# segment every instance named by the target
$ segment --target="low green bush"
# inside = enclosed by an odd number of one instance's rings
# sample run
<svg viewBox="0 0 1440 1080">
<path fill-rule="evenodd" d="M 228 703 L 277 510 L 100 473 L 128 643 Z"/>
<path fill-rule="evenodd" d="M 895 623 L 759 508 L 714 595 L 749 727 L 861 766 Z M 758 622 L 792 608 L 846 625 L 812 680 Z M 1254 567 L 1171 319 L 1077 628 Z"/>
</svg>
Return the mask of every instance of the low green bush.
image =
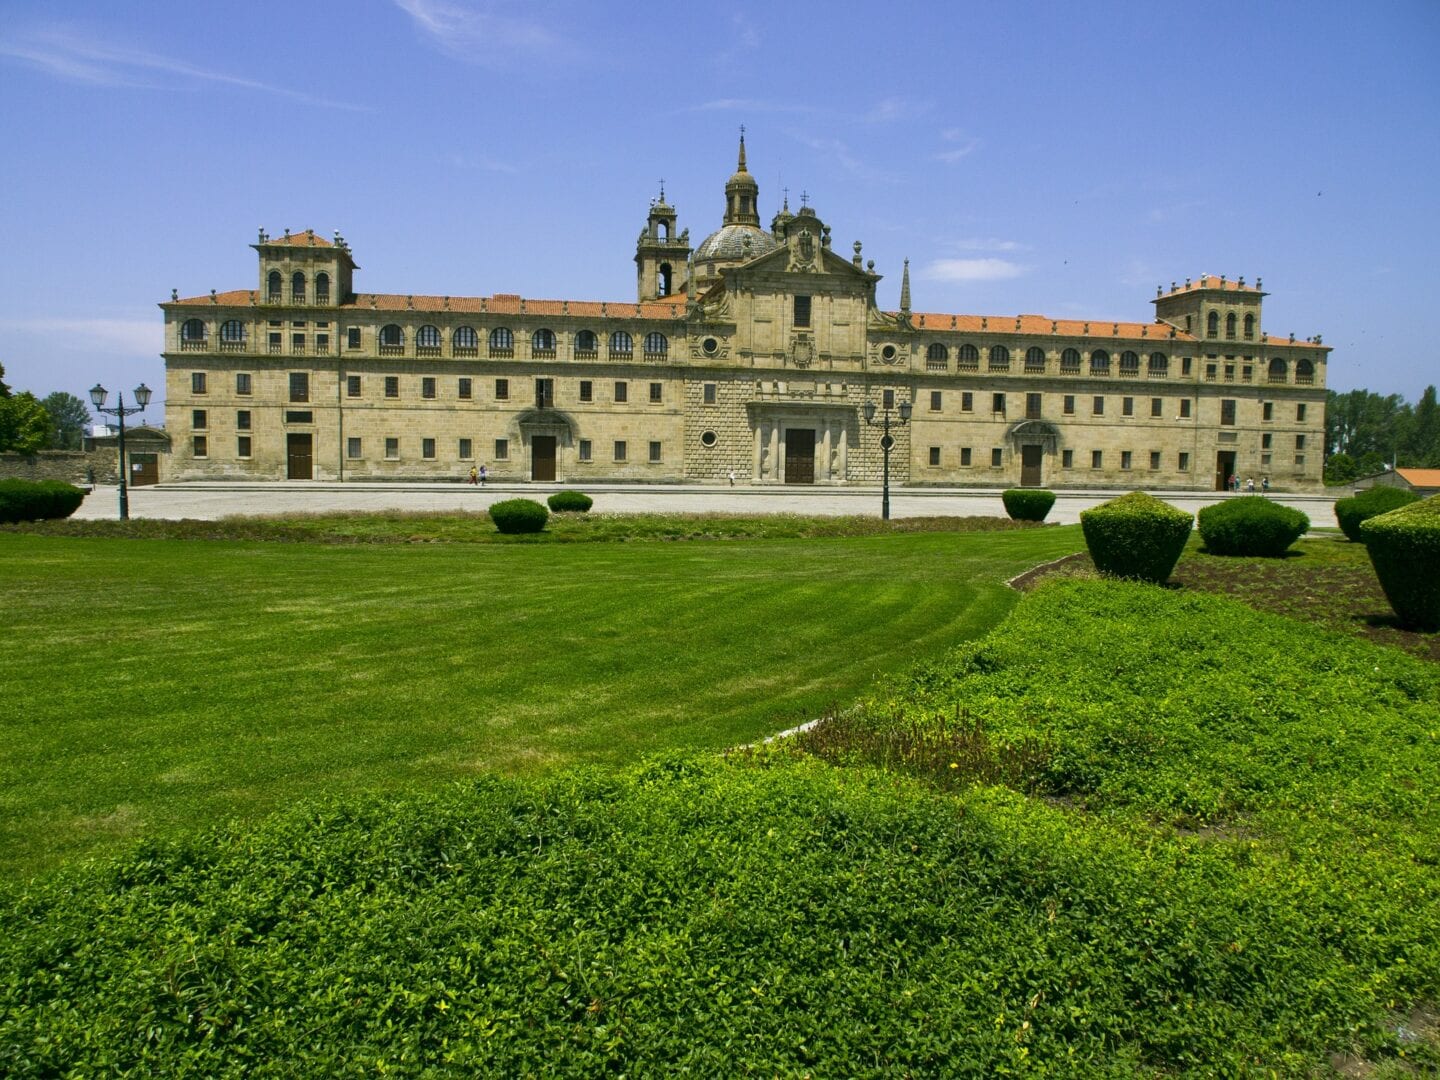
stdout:
<svg viewBox="0 0 1440 1080">
<path fill-rule="evenodd" d="M 1440 494 L 1368 519 L 1361 524 L 1360 533 L 1383 590 L 1396 615 L 1405 626 L 1419 630 L 1440 630 Z"/>
<path fill-rule="evenodd" d="M 1041 489 L 1008 489 L 1002 493 L 1002 501 L 1009 517 L 1017 521 L 1043 521 L 1054 504 L 1056 497 L 1052 491 Z"/>
<path fill-rule="evenodd" d="M 499 532 L 507 534 L 537 533 L 543 530 L 549 517 L 549 511 L 540 503 L 529 499 L 517 498 L 494 503 L 488 509 L 489 515 Z"/>
<path fill-rule="evenodd" d="M 8 523 L 67 518 L 79 507 L 86 494 L 83 489 L 58 481 L 30 481 L 19 479 L 0 480 L 0 523 Z"/>
<path fill-rule="evenodd" d="M 1374 486 L 1350 498 L 1337 500 L 1334 507 L 1336 519 L 1342 531 L 1348 539 L 1354 542 L 1361 542 L 1360 525 L 1371 518 L 1417 501 L 1420 496 L 1408 490 L 1385 486 Z"/>
<path fill-rule="evenodd" d="M 1129 578 L 1161 584 L 1167 581 L 1191 533 L 1194 516 L 1137 490 L 1081 513 L 1081 525 L 1092 560 L 1099 571 L 1112 577 Z"/>
<path fill-rule="evenodd" d="M 550 510 L 557 513 L 568 512 L 588 512 L 593 505 L 593 499 L 581 492 L 570 490 L 565 490 L 553 494 L 548 497 L 547 502 Z"/>
<path fill-rule="evenodd" d="M 1208 552 L 1217 555 L 1252 556 L 1281 558 L 1295 541 L 1309 529 L 1310 523 L 1308 516 L 1297 510 L 1278 504 L 1263 496 L 1243 496 L 1202 508 L 1197 515 L 1197 524 Z"/>
</svg>

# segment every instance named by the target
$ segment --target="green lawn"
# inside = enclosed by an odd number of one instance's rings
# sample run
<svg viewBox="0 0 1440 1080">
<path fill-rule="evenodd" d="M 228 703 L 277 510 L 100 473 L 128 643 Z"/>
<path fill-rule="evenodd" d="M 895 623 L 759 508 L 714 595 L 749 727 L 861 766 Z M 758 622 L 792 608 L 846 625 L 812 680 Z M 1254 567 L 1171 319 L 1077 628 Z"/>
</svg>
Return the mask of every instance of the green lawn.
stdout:
<svg viewBox="0 0 1440 1080">
<path fill-rule="evenodd" d="M 430 785 L 487 770 L 521 771 L 580 761 L 623 761 L 664 746 L 718 747 L 752 740 L 857 696 L 874 679 L 992 628 L 1015 602 L 1003 579 L 1084 546 L 1078 528 L 1070 527 L 1004 533 L 899 535 L 851 539 L 547 545 L 330 545 L 0 536 L 0 585 L 6 598 L 0 653 L 7 716 L 0 728 L 0 873 L 27 875 L 144 835 L 166 834 L 234 816 L 250 817 L 314 794 Z"/>
</svg>

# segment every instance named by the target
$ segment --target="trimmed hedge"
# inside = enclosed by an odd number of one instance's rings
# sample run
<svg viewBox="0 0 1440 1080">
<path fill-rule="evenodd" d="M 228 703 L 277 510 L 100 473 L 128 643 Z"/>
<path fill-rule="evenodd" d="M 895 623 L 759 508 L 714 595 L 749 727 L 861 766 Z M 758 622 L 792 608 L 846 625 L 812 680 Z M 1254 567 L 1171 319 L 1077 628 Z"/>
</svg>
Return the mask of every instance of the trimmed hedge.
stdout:
<svg viewBox="0 0 1440 1080">
<path fill-rule="evenodd" d="M 549 511 L 540 503 L 530 499 L 516 498 L 495 503 L 489 507 L 488 512 L 498 531 L 507 534 L 537 533 L 543 530 L 549 518 Z"/>
<path fill-rule="evenodd" d="M 1056 500 L 1055 493 L 1044 489 L 1009 489 L 1002 492 L 1002 501 L 1009 517 L 1017 521 L 1043 521 Z"/>
<path fill-rule="evenodd" d="M 1191 533 L 1193 516 L 1143 492 L 1135 491 L 1080 513 L 1081 525 L 1092 560 L 1099 571 L 1114 577 L 1135 579 L 1161 584 L 1167 581 Z"/>
<path fill-rule="evenodd" d="M 1440 494 L 1365 520 L 1360 527 L 1360 533 L 1383 590 L 1395 614 L 1405 626 L 1417 630 L 1440 631 Z"/>
<path fill-rule="evenodd" d="M 1413 492 L 1399 488 L 1384 486 L 1375 486 L 1349 498 L 1338 500 L 1334 507 L 1336 519 L 1342 531 L 1348 539 L 1354 542 L 1361 542 L 1360 525 L 1371 518 L 1420 500 L 1420 496 Z"/>
<path fill-rule="evenodd" d="M 83 489 L 58 481 L 30 481 L 19 479 L 0 480 L 0 523 L 15 523 L 51 519 L 69 518 L 84 500 L 86 493 Z"/>
<path fill-rule="evenodd" d="M 549 508 L 552 512 L 588 512 L 594 503 L 592 498 L 580 492 L 571 490 L 565 490 L 550 495 L 547 500 Z"/>
<path fill-rule="evenodd" d="M 1202 508 L 1197 515 L 1198 527 L 1209 553 L 1217 555 L 1253 556 L 1281 558 L 1295 541 L 1309 529 L 1310 523 L 1308 516 L 1298 510 L 1280 505 L 1262 496 L 1244 496 Z"/>
</svg>

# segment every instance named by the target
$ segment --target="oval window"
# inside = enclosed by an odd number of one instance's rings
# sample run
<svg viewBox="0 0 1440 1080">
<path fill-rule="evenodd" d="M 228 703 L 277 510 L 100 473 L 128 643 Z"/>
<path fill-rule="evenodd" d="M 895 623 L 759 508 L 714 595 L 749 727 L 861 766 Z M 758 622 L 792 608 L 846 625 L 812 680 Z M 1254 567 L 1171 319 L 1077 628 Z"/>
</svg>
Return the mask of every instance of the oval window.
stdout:
<svg viewBox="0 0 1440 1080">
<path fill-rule="evenodd" d="M 701 445 L 707 448 L 715 447 L 717 441 L 717 434 L 712 430 L 706 430 L 700 437 Z"/>
</svg>

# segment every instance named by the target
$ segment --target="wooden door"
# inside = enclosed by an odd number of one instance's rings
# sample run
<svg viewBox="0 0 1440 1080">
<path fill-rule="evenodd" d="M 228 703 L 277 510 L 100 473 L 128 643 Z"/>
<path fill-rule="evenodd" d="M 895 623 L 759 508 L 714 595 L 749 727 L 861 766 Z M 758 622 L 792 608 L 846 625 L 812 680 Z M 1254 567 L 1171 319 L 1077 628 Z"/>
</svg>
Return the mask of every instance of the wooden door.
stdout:
<svg viewBox="0 0 1440 1080">
<path fill-rule="evenodd" d="M 152 485 L 158 483 L 158 455 L 154 453 L 130 453 L 131 469 L 129 481 L 131 486 L 139 486 Z"/>
<path fill-rule="evenodd" d="M 788 428 L 786 432 L 786 456 L 784 482 L 788 484 L 813 484 L 815 477 L 815 454 L 816 434 L 814 429 L 802 429 Z"/>
<path fill-rule="evenodd" d="M 1043 447 L 1038 445 L 1023 445 L 1022 450 L 1022 466 L 1021 487 L 1038 487 L 1042 485 L 1042 475 Z"/>
<path fill-rule="evenodd" d="M 538 436 L 531 436 L 532 470 L 532 481 L 554 481 L 556 477 L 556 438 L 552 436 Z"/>
<path fill-rule="evenodd" d="M 1220 491 L 1229 490 L 1231 486 L 1231 479 L 1235 474 L 1235 463 L 1236 453 L 1232 451 L 1218 451 L 1217 456 L 1215 490 Z"/>
<path fill-rule="evenodd" d="M 287 479 L 313 479 L 313 436 L 309 434 L 287 433 Z"/>
</svg>

